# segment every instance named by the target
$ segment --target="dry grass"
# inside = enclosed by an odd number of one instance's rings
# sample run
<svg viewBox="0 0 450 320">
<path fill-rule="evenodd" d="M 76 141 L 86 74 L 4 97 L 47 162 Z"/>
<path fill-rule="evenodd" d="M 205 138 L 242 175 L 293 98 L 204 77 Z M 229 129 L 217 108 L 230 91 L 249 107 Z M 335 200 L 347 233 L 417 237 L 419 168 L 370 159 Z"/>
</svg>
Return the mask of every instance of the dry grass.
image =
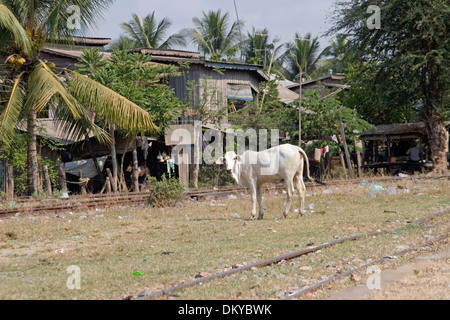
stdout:
<svg viewBox="0 0 450 320">
<path fill-rule="evenodd" d="M 307 204 L 315 203 L 314 210 L 298 220 L 291 212 L 291 219 L 280 219 L 285 200 L 284 194 L 266 193 L 264 203 L 266 211 L 264 221 L 250 221 L 251 202 L 246 194 L 236 200 L 188 201 L 178 208 L 154 209 L 147 207 L 72 214 L 61 212 L 59 216 L 23 217 L 8 219 L 0 223 L 0 299 L 118 299 L 144 291 L 151 292 L 191 280 L 200 272 L 217 273 L 238 264 L 251 263 L 306 247 L 311 243 L 319 244 L 336 238 L 383 229 L 390 229 L 450 207 L 449 180 L 430 181 L 409 181 L 401 183 L 411 191 L 391 196 L 384 193 L 375 198 L 367 198 L 369 187 L 353 186 L 333 187 L 331 193 L 323 194 L 324 188 L 308 189 Z M 231 277 L 178 292 L 171 298 L 190 299 L 277 299 L 295 288 L 310 285 L 349 267 L 358 265 L 384 254 L 393 254 L 397 245 L 410 245 L 442 232 L 440 225 L 448 225 L 448 217 L 435 219 L 441 223 L 430 225 L 409 225 L 395 234 L 350 242 L 274 266 L 237 274 Z M 81 290 L 69 290 L 65 284 L 69 275 L 66 271 L 72 264 L 81 268 Z M 328 289 L 315 294 L 319 298 L 329 293 Z M 348 285 L 347 280 L 339 283 L 337 287 Z M 61 255 L 54 252 L 60 249 L 65 249 Z M 384 187 L 399 185 L 395 184 L 384 183 Z M 137 277 L 133 272 L 144 274 Z"/>
<path fill-rule="evenodd" d="M 412 274 L 397 282 L 389 285 L 384 290 L 379 290 L 365 299 L 370 300 L 446 300 L 450 300 L 450 268 L 449 270 L 450 257 L 441 261 L 433 261 L 425 263 L 418 263 L 414 264 L 415 268 Z"/>
</svg>

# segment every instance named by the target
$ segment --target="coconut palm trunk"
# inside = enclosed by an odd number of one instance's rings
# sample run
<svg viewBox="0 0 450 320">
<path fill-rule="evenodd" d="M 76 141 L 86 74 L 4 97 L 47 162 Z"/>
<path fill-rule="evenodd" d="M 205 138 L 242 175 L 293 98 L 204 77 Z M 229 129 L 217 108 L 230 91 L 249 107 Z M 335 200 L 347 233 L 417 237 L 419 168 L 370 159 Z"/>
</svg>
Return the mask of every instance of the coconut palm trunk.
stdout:
<svg viewBox="0 0 450 320">
<path fill-rule="evenodd" d="M 34 110 L 28 113 L 27 124 L 27 131 L 28 135 L 27 150 L 27 184 L 28 188 L 27 193 L 30 196 L 39 192 L 39 169 L 38 165 L 37 142 L 36 130 L 37 114 Z"/>
</svg>

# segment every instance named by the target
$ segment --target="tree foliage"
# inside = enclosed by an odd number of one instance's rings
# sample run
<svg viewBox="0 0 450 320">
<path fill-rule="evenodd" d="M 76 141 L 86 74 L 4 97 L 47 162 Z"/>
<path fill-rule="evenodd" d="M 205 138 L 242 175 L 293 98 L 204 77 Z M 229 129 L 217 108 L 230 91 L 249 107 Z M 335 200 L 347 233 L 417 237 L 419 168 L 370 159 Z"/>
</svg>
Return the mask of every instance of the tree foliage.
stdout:
<svg viewBox="0 0 450 320">
<path fill-rule="evenodd" d="M 287 67 L 288 75 L 287 73 L 286 78 L 293 80 L 299 77 L 300 72 L 302 72 L 302 78 L 311 79 L 312 74 L 318 67 L 321 59 L 328 54 L 328 47 L 320 51 L 320 45 L 318 37 L 313 37 L 309 32 L 303 37 L 298 33 L 296 33 L 294 41 L 286 44 L 286 50 L 282 57 Z"/>
<path fill-rule="evenodd" d="M 212 60 L 220 60 L 226 57 L 230 58 L 234 57 L 237 51 L 237 47 L 240 40 L 240 30 L 243 26 L 242 21 L 238 22 L 236 21 L 230 24 L 230 17 L 228 13 L 224 13 L 224 15 L 220 9 L 216 11 L 203 12 L 203 16 L 201 18 L 195 17 L 193 19 L 194 28 L 184 30 L 187 37 L 197 46 L 199 51 Z"/>
<path fill-rule="evenodd" d="M 186 44 L 184 36 L 178 33 L 167 36 L 168 29 L 173 25 L 169 18 L 163 18 L 162 20 L 158 21 L 155 16 L 155 10 L 141 19 L 137 14 L 133 14 L 131 19 L 126 23 L 122 23 L 121 27 L 125 34 L 125 35 L 113 44 L 115 50 L 125 46 L 132 46 L 132 48 L 161 48 L 168 49 L 177 46 L 185 46 Z"/>
<path fill-rule="evenodd" d="M 359 140 L 357 134 L 372 128 L 374 126 L 362 119 L 354 109 L 344 107 L 341 101 L 335 98 L 329 98 L 325 99 L 321 97 L 318 91 L 308 90 L 304 95 L 302 102 L 302 108 L 305 109 L 302 113 L 302 141 L 310 141 L 314 143 L 310 146 L 318 149 L 329 145 L 331 153 L 336 152 L 341 153 L 341 149 L 342 143 L 339 138 L 340 134 L 339 123 L 342 120 L 347 141 L 355 141 Z M 298 133 L 295 134 L 298 138 Z"/>
<path fill-rule="evenodd" d="M 449 27 L 450 5 L 447 0 L 431 1 L 427 0 L 407 1 L 398 0 L 386 1 L 351 0 L 337 3 L 337 8 L 334 19 L 334 26 L 329 33 L 346 33 L 349 43 L 354 47 L 355 57 L 360 63 L 355 66 L 355 75 L 351 84 L 355 86 L 351 102 L 354 106 L 361 97 L 360 108 L 370 108 L 373 103 L 382 116 L 384 112 L 392 114 L 392 110 L 396 110 L 400 116 L 393 117 L 396 121 L 403 117 L 406 121 L 413 108 L 419 106 L 418 111 L 426 125 L 432 160 L 435 164 L 435 171 L 443 172 L 447 171 L 446 156 L 448 152 L 448 135 L 443 121 L 450 118 L 449 87 L 450 63 L 450 48 Z M 366 23 L 370 15 L 369 5 L 376 5 L 380 10 L 381 28 L 377 29 L 369 28 Z M 387 120 L 382 117 L 378 121 Z"/>
</svg>

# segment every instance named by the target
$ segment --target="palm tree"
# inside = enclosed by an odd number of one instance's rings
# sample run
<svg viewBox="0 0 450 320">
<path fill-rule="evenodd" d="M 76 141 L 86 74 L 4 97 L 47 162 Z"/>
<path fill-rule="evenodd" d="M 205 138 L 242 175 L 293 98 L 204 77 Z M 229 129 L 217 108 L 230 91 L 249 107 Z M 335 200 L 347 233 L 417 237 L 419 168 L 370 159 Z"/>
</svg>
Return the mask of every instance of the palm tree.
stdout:
<svg viewBox="0 0 450 320">
<path fill-rule="evenodd" d="M 296 33 L 294 42 L 286 44 L 287 49 L 282 58 L 287 67 L 288 72 L 287 77 L 291 80 L 295 80 L 297 79 L 301 71 L 303 78 L 310 79 L 312 74 L 318 66 L 320 59 L 328 54 L 328 47 L 320 52 L 320 45 L 318 37 L 312 37 L 311 33 L 307 33 L 303 39 L 299 33 Z"/>
<path fill-rule="evenodd" d="M 269 43 L 269 33 L 267 28 L 260 30 L 256 30 L 253 26 L 252 33 L 248 32 L 246 41 L 247 45 L 245 54 L 247 63 L 256 64 L 261 64 L 267 66 L 269 63 L 273 48 L 274 47 L 272 43 Z"/>
<path fill-rule="evenodd" d="M 330 41 L 330 45 L 327 49 L 326 54 L 329 58 L 322 61 L 319 72 L 326 73 L 331 70 L 335 73 L 345 73 L 350 64 L 353 59 L 354 54 L 352 53 L 353 48 L 349 44 L 346 38 L 346 35 L 340 34 L 336 36 L 336 39 Z"/>
<path fill-rule="evenodd" d="M 138 43 L 131 39 L 123 35 L 122 35 L 116 40 L 114 40 L 108 48 L 107 51 L 112 52 L 119 50 L 117 51 L 128 51 L 133 49 L 137 49 L 139 47 Z"/>
<path fill-rule="evenodd" d="M 217 11 L 210 11 L 207 13 L 203 12 L 203 18 L 193 17 L 194 28 L 185 30 L 186 34 L 191 40 L 205 56 L 209 56 L 213 60 L 220 60 L 224 55 L 230 57 L 237 52 L 237 47 L 241 39 L 239 30 L 243 27 L 243 22 L 233 22 L 230 28 L 229 13 L 222 14 L 220 9 Z"/>
<path fill-rule="evenodd" d="M 89 117 L 89 112 L 94 112 L 98 120 L 105 124 L 113 125 L 131 134 L 142 132 L 156 133 L 158 129 L 153 123 L 148 112 L 110 89 L 74 71 L 55 68 L 54 64 L 40 59 L 40 51 L 46 42 L 57 39 L 65 39 L 73 33 L 67 21 L 71 18 L 69 7 L 78 4 L 80 11 L 81 26 L 88 27 L 111 2 L 110 0 L 93 0 L 89 1 L 67 0 L 2 0 L 0 4 L 0 54 L 8 57 L 4 64 L 0 64 L 0 74 L 4 83 L 9 83 L 7 103 L 0 106 L 0 143 L 8 145 L 13 138 L 17 123 L 23 119 L 27 119 L 27 130 L 29 137 L 27 148 L 27 157 L 28 195 L 38 192 L 38 175 L 36 137 L 36 118 L 51 104 L 57 107 L 59 126 L 66 134 L 81 140 L 87 132 L 91 132 L 102 142 L 109 142 L 110 138 L 106 131 L 94 124 Z"/>
<path fill-rule="evenodd" d="M 172 22 L 169 19 L 165 18 L 158 22 L 155 17 L 155 13 L 154 11 L 146 16 L 141 20 L 137 14 L 133 14 L 131 20 L 127 23 L 122 23 L 121 26 L 127 37 L 134 42 L 136 48 L 163 48 L 167 49 L 176 46 L 183 46 L 186 44 L 184 38 L 181 34 L 174 34 L 166 38 L 167 31 L 172 26 Z"/>
</svg>

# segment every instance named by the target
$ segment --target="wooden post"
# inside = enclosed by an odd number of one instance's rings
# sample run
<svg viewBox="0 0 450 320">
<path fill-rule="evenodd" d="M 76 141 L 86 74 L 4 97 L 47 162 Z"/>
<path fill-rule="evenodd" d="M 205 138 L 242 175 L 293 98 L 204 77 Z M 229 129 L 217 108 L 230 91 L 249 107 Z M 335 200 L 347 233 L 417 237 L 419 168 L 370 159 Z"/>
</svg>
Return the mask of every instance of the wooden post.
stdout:
<svg viewBox="0 0 450 320">
<path fill-rule="evenodd" d="M 14 169 L 12 166 L 8 166 L 4 169 L 6 169 L 6 186 L 7 200 L 13 200 L 14 198 Z"/>
<path fill-rule="evenodd" d="M 358 175 L 360 177 L 362 177 L 362 160 L 360 151 L 358 149 L 358 142 L 356 141 L 354 141 L 356 155 L 357 159 L 357 163 Z"/>
<path fill-rule="evenodd" d="M 348 146 L 346 141 L 345 132 L 342 120 L 343 119 L 339 118 L 339 123 L 341 135 L 343 142 L 344 149 L 345 155 L 346 160 L 348 169 L 349 170 L 349 174 L 351 178 L 354 178 L 353 170 L 351 162 L 350 155 L 348 150 Z"/>
<path fill-rule="evenodd" d="M 52 193 L 52 186 L 49 174 L 49 169 L 47 165 L 44 165 L 43 167 L 43 171 L 44 183 L 45 189 L 49 194 L 50 196 Z"/>
<path fill-rule="evenodd" d="M 299 88 L 299 147 L 301 147 L 301 143 L 302 139 L 301 137 L 302 131 L 301 127 L 302 125 L 302 78 L 303 74 L 301 69 L 300 71 Z"/>
<path fill-rule="evenodd" d="M 392 168 L 392 163 L 391 159 L 392 155 L 391 150 L 391 142 L 390 137 L 387 137 L 387 156 L 388 160 L 387 158 L 389 165 L 389 174 L 391 174 L 393 169 Z"/>
<path fill-rule="evenodd" d="M 139 168 L 138 164 L 137 147 L 137 141 L 135 141 L 135 142 L 132 155 L 133 155 L 133 176 L 132 174 L 133 179 L 131 180 L 133 180 L 134 192 L 139 192 L 139 183 L 138 178 L 139 180 L 139 174 L 138 172 Z"/>
<path fill-rule="evenodd" d="M 109 175 L 107 178 L 106 176 L 106 193 L 109 194 L 111 193 L 111 183 Z"/>
<path fill-rule="evenodd" d="M 81 195 L 85 196 L 86 195 L 87 195 L 86 185 L 84 184 L 80 184 L 80 189 Z M 84 174 L 82 170 L 80 170 L 79 173 L 80 183 L 81 183 L 84 177 Z"/>
<path fill-rule="evenodd" d="M 118 179 L 118 169 L 117 154 L 116 149 L 115 132 L 115 128 L 111 124 L 110 129 L 110 135 L 112 140 L 111 143 L 111 153 L 112 169 L 113 167 L 111 182 L 112 188 L 115 193 L 117 191 Z"/>
<path fill-rule="evenodd" d="M 108 168 L 106 168 L 107 175 L 110 179 L 111 182 L 114 181 L 114 179 L 110 169 Z M 117 188 L 117 184 L 113 182 L 114 183 L 111 183 L 112 187 L 112 191 L 115 193 L 117 193 L 118 189 Z"/>
<path fill-rule="evenodd" d="M 61 192 L 66 193 L 67 193 L 68 189 L 67 190 L 66 176 L 64 167 L 64 163 L 60 163 L 58 168 L 59 174 L 60 184 Z"/>
</svg>

